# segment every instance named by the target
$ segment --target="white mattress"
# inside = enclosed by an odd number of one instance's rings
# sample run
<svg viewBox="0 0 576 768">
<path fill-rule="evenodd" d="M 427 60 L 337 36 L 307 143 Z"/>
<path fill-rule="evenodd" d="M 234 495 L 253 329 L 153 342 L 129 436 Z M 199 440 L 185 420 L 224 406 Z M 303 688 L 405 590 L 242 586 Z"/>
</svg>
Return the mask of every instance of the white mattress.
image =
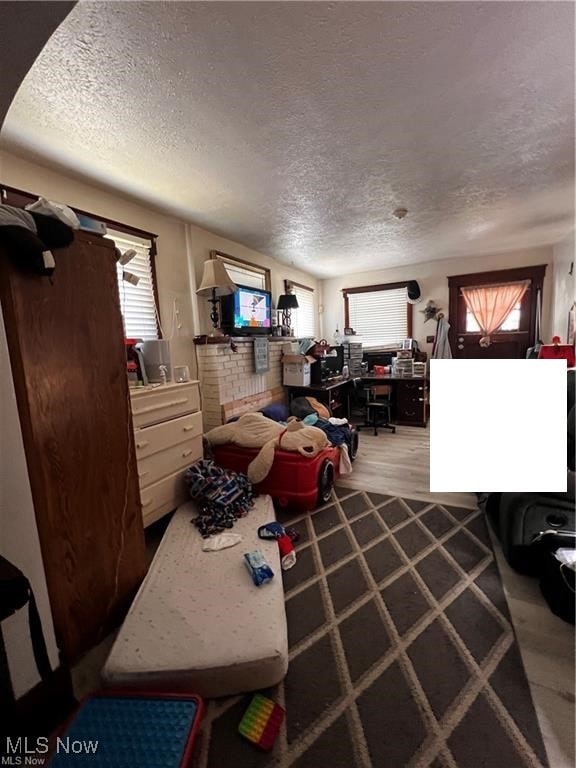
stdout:
<svg viewBox="0 0 576 768">
<path fill-rule="evenodd" d="M 196 514 L 194 503 L 188 503 L 176 511 L 165 533 L 152 564 L 134 600 L 102 672 L 103 682 L 107 685 L 194 692 L 205 697 L 215 697 L 260 689 L 276 684 L 285 676 L 288 665 L 287 629 L 280 561 L 276 541 L 261 541 L 257 535 L 258 526 L 276 519 L 270 496 L 260 496 L 246 517 L 236 522 L 231 532 L 241 534 L 244 540 L 234 547 L 214 552 L 202 552 L 203 539 L 190 521 Z M 274 572 L 274 579 L 260 587 L 254 586 L 242 554 L 256 549 L 262 552 Z"/>
</svg>

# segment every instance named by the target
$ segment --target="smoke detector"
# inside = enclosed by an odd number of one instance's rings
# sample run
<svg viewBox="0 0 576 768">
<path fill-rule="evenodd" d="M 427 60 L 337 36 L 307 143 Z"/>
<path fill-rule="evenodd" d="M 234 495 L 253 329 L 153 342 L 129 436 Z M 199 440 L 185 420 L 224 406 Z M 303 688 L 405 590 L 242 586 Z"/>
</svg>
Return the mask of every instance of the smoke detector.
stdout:
<svg viewBox="0 0 576 768">
<path fill-rule="evenodd" d="M 408 213 L 408 209 L 407 209 L 403 207 L 399 207 L 393 211 L 393 216 L 400 220 L 406 217 Z"/>
</svg>

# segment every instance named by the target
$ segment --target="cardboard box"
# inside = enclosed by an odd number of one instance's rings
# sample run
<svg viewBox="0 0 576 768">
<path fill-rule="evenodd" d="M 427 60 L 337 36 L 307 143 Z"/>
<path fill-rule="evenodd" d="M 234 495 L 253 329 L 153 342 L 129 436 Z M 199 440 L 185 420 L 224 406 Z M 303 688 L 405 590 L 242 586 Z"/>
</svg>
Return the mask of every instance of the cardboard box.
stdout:
<svg viewBox="0 0 576 768">
<path fill-rule="evenodd" d="M 311 363 L 315 362 L 315 357 L 290 354 L 283 357 L 283 384 L 286 386 L 310 386 L 311 382 Z"/>
</svg>

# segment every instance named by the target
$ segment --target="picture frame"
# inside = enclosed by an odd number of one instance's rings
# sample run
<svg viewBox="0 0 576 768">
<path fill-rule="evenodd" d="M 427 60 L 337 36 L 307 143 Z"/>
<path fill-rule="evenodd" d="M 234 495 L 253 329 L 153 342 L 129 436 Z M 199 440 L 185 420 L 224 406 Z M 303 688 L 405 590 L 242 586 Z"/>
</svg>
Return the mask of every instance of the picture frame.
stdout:
<svg viewBox="0 0 576 768">
<path fill-rule="evenodd" d="M 409 339 L 404 339 L 402 343 L 402 350 L 412 350 L 414 346 L 414 340 L 411 338 L 407 338 Z"/>
<path fill-rule="evenodd" d="M 356 335 L 356 333 L 353 328 L 349 327 L 345 327 L 344 330 L 344 335 L 347 336 L 351 336 Z"/>
<path fill-rule="evenodd" d="M 257 374 L 262 374 L 268 372 L 270 367 L 269 362 L 269 344 L 267 336 L 254 336 L 253 340 L 254 356 L 254 372 Z"/>
</svg>

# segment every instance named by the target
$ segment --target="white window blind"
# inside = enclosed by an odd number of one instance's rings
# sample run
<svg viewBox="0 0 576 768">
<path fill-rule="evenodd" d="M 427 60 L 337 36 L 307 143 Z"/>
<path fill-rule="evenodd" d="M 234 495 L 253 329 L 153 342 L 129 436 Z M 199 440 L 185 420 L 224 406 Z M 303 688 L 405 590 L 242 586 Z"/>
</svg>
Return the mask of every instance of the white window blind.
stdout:
<svg viewBox="0 0 576 768">
<path fill-rule="evenodd" d="M 222 259 L 225 265 L 226 270 L 231 280 L 238 285 L 242 285 L 263 290 L 267 290 L 266 279 L 266 270 L 254 266 Z"/>
<path fill-rule="evenodd" d="M 364 347 L 371 348 L 400 344 L 408 336 L 407 313 L 407 294 L 406 287 L 391 289 L 348 294 L 348 304 L 349 324 L 361 338 Z"/>
<path fill-rule="evenodd" d="M 292 324 L 294 328 L 295 336 L 302 338 L 315 338 L 316 334 L 316 317 L 314 297 L 314 291 L 305 287 L 293 285 L 292 293 L 297 296 L 298 308 L 292 311 Z"/>
<path fill-rule="evenodd" d="M 108 229 L 107 236 L 114 241 L 118 249 L 123 253 L 130 249 L 134 249 L 138 254 L 124 266 L 117 264 L 118 287 L 126 337 L 147 340 L 158 338 L 158 330 L 150 250 L 151 241 L 132 235 Z M 133 285 L 122 278 L 124 269 L 140 278 L 138 284 Z"/>
</svg>

